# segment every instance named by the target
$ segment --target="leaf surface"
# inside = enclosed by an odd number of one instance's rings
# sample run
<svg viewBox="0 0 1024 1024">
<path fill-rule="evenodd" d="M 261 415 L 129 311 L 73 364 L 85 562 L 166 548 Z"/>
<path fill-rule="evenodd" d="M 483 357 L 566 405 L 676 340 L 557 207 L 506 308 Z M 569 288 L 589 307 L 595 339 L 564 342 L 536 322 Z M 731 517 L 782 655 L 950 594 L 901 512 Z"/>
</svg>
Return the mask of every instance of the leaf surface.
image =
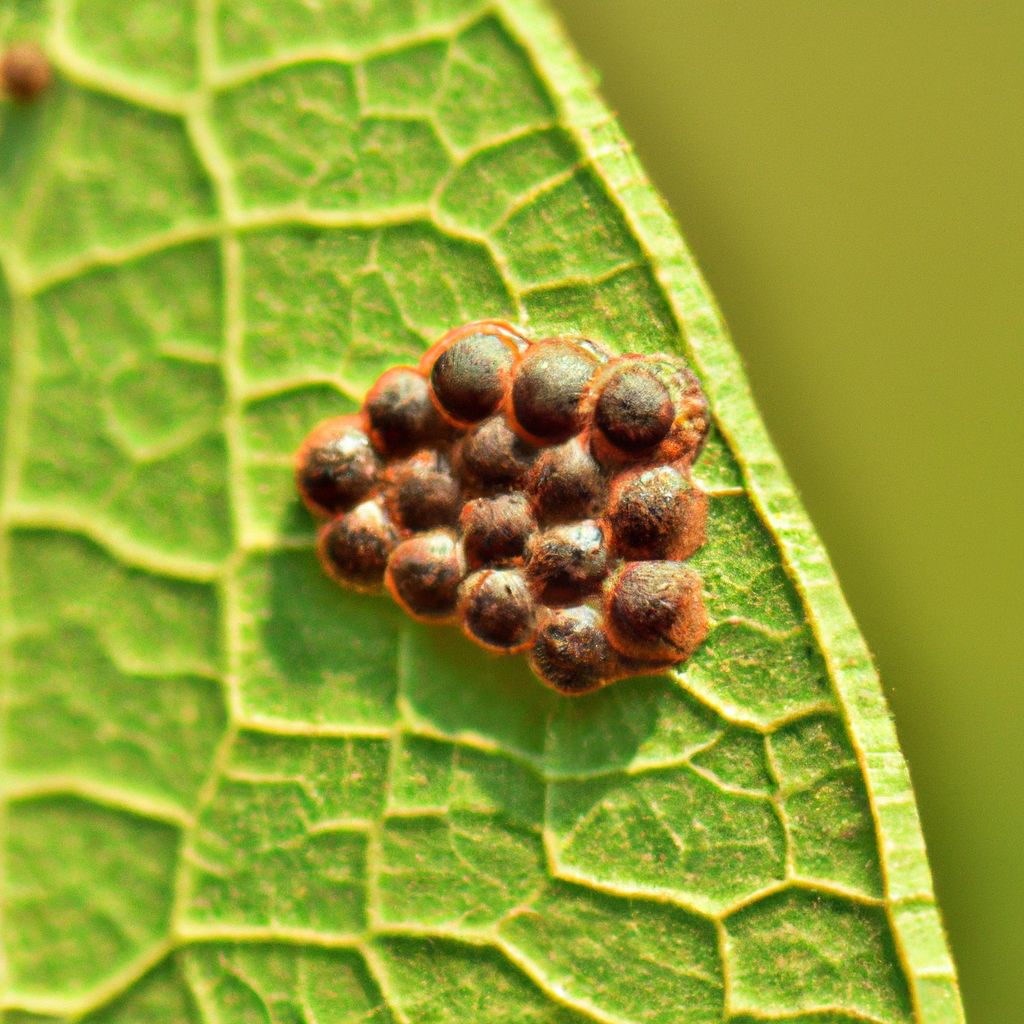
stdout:
<svg viewBox="0 0 1024 1024">
<path fill-rule="evenodd" d="M 397 0 L 390 2 L 62 0 L 15 5 L 0 23 L 4 37 L 44 39 L 59 80 L 35 105 L 0 111 L 0 365 L 4 768 L 3 941 L 5 1021 L 506 1022 L 944 1024 L 962 1019 L 907 775 L 871 663 L 818 542 L 766 437 L 721 321 L 679 235 L 547 11 L 530 0 Z M 453 633 L 412 624 L 385 600 L 346 594 L 322 578 L 291 480 L 291 452 L 318 419 L 351 409 L 384 366 L 412 359 L 450 325 L 486 315 L 520 321 L 533 333 L 588 333 L 621 350 L 684 352 L 702 378 L 717 425 L 696 474 L 712 495 L 708 543 L 697 557 L 713 627 L 708 641 L 681 674 L 629 680 L 577 701 L 544 691 L 520 659 L 493 660 Z"/>
</svg>

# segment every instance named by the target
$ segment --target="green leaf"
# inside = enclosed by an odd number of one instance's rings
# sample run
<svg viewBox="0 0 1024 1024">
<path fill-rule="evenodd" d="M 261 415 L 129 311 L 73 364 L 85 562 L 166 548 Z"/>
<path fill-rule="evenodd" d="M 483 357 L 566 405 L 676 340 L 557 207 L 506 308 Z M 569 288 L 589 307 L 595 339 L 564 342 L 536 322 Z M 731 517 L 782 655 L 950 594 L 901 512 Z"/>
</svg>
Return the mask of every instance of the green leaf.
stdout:
<svg viewBox="0 0 1024 1024">
<path fill-rule="evenodd" d="M 767 439 L 716 308 L 668 216 L 549 14 L 535 0 L 393 0 L 386 2 L 55 0 L 54 7 L 22 0 L 0 17 L 4 39 L 41 38 L 58 69 L 54 87 L 31 106 L 0 108 L 0 402 L 3 411 L 0 588 L 4 690 L 3 1020 L 365 1022 L 664 1022 L 945 1024 L 962 1020 L 909 783 L 873 668 L 819 543 Z M 708 543 L 697 557 L 713 626 L 708 642 L 680 674 L 629 680 L 586 698 L 564 700 L 539 686 L 520 659 L 490 659 L 454 633 L 413 624 L 386 601 L 344 593 L 322 578 L 291 480 L 290 454 L 317 419 L 351 408 L 384 366 L 410 359 L 452 324 L 482 316 L 510 317 L 535 333 L 586 332 L 622 350 L 684 352 L 702 378 L 717 424 L 697 474 L 712 496 Z"/>
</svg>

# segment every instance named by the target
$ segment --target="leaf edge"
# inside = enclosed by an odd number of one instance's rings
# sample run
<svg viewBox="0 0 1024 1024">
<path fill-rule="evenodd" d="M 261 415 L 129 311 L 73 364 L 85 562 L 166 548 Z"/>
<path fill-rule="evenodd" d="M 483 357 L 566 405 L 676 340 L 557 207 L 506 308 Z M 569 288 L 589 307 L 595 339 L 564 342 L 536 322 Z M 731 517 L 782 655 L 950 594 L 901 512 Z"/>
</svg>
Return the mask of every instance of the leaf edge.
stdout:
<svg viewBox="0 0 1024 1024">
<path fill-rule="evenodd" d="M 704 386 L 715 420 L 736 458 L 746 488 L 759 517 L 779 547 L 785 569 L 799 595 L 824 658 L 864 778 L 877 837 L 885 891 L 885 907 L 919 1024 L 962 1024 L 965 1020 L 957 976 L 935 897 L 926 849 L 909 773 L 875 666 L 831 563 L 761 418 L 725 321 L 673 217 L 647 175 L 616 118 L 597 91 L 596 77 L 578 56 L 557 16 L 540 0 L 495 0 L 495 7 L 530 58 L 558 108 L 563 125 L 584 152 L 646 254 Z"/>
</svg>

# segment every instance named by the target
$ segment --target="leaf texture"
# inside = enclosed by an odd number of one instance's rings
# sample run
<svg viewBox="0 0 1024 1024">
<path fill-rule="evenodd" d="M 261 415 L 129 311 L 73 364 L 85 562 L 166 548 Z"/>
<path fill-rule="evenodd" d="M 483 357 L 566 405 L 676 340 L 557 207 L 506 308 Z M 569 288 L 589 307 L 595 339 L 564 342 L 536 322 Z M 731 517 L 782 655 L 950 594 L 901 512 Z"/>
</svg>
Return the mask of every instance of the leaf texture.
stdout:
<svg viewBox="0 0 1024 1024">
<path fill-rule="evenodd" d="M 905 1024 L 962 1020 L 908 778 L 872 665 L 821 548 L 767 439 L 720 318 L 672 223 L 548 12 L 532 0 L 408 0 L 306 3 L 299 0 L 55 0 L 52 6 L 22 1 L 0 16 L 3 37 L 42 39 L 58 76 L 35 104 L 0 111 L 0 384 L 2 491 L 4 1021 L 432 1022 Z M 697 557 L 713 626 L 708 642 L 680 674 L 631 680 L 570 701 L 540 688 L 521 659 L 492 660 L 455 634 L 410 623 L 385 600 L 345 594 L 322 578 L 291 479 L 291 453 L 315 421 L 353 408 L 384 366 L 411 360 L 450 325 L 485 315 L 525 324 L 531 334 L 583 332 L 623 351 L 682 351 L 702 378 L 717 425 L 696 474 L 712 496 L 708 543 Z"/>
</svg>

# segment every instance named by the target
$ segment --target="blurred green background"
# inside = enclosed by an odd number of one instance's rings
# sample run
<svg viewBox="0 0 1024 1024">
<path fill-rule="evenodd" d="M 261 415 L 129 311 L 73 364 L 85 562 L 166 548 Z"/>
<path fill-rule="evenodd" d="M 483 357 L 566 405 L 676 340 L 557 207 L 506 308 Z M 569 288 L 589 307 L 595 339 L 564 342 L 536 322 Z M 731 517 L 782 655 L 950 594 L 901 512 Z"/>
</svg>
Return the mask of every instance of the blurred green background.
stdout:
<svg viewBox="0 0 1024 1024">
<path fill-rule="evenodd" d="M 877 659 L 913 776 L 938 889 L 972 1024 L 1006 1024 L 1024 1019 L 1024 763 L 1021 651 L 1024 643 L 1021 391 L 1024 386 L 1024 4 L 1012 3 L 666 0 L 555 0 L 571 37 L 600 75 L 604 92 L 680 223 L 729 321 L 765 418 L 837 567 L 843 586 Z"/>
</svg>

